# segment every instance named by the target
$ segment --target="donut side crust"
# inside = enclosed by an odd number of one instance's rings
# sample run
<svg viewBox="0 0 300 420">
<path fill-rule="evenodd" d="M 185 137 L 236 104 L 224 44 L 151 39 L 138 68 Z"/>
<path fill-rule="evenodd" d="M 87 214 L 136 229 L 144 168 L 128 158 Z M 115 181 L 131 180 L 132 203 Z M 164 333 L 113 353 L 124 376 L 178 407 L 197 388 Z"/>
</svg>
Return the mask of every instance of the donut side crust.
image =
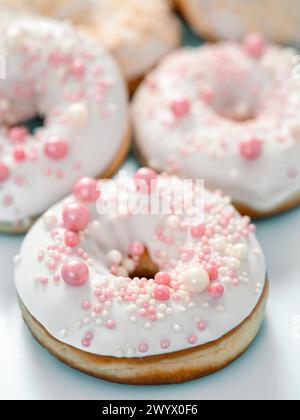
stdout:
<svg viewBox="0 0 300 420">
<path fill-rule="evenodd" d="M 111 162 L 107 167 L 98 177 L 100 179 L 108 179 L 112 177 L 123 163 L 127 156 L 131 146 L 132 131 L 130 123 L 128 123 L 125 133 L 123 137 L 122 143 L 116 155 Z M 35 223 L 39 216 L 35 216 L 30 219 L 27 226 L 16 226 L 10 223 L 0 223 L 0 233 L 11 234 L 23 234 L 27 232 L 31 226 Z"/>
<path fill-rule="evenodd" d="M 262 295 L 257 305 L 247 319 L 236 328 L 218 340 L 195 348 L 163 355 L 140 358 L 132 358 L 128 359 L 94 355 L 65 344 L 52 337 L 40 323 L 33 317 L 19 298 L 19 302 L 23 317 L 33 336 L 48 352 L 67 365 L 82 372 L 106 381 L 124 384 L 143 385 L 177 384 L 209 375 L 224 368 L 241 356 L 255 339 L 263 322 L 266 304 L 269 292 L 269 284 L 267 280 Z"/>
</svg>

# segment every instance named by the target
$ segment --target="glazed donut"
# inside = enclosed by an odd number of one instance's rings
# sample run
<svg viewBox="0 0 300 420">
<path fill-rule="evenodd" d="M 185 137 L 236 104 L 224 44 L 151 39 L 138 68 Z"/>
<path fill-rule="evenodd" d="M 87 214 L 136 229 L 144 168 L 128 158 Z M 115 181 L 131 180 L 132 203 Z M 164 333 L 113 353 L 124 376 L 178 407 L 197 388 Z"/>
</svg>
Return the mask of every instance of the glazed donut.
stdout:
<svg viewBox="0 0 300 420">
<path fill-rule="evenodd" d="M 75 180 L 84 175 L 107 176 L 114 172 L 125 156 L 129 145 L 129 124 L 126 88 L 115 61 L 102 47 L 67 24 L 39 18 L 35 19 L 22 19 L 0 26 L 0 53 L 6 60 L 6 77 L 0 83 L 0 230 L 20 232 L 26 230 L 34 217 L 40 214 L 68 193 Z M 37 129 L 32 135 L 21 123 L 37 115 L 45 118 L 44 127 Z"/>
<path fill-rule="evenodd" d="M 204 46 L 197 49 L 182 49 L 166 58 L 156 70 L 150 74 L 136 94 L 133 103 L 133 115 L 137 148 L 143 160 L 154 169 L 178 174 L 183 177 L 196 179 L 200 177 L 205 179 L 209 188 L 218 188 L 230 195 L 238 209 L 252 217 L 267 216 L 286 210 L 300 203 L 300 122 L 298 110 L 300 106 L 300 79 L 293 68 L 296 51 L 267 44 L 260 35 L 249 35 L 243 43 L 222 43 Z"/>
<path fill-rule="evenodd" d="M 2 0 L 2 4 L 10 9 L 13 7 L 19 11 L 27 11 L 45 14 L 50 17 L 72 19 L 79 23 L 81 28 L 106 46 L 114 54 L 121 67 L 132 92 L 143 77 L 157 62 L 163 56 L 180 45 L 181 41 L 179 22 L 171 11 L 169 3 L 165 0 L 153 0 L 149 1 L 137 0 L 112 0 L 90 1 L 61 0 L 57 1 L 47 0 L 37 0 L 33 2 L 29 0 Z M 80 9 L 85 6 L 85 13 Z M 77 18 L 80 13 L 81 18 Z"/>
<path fill-rule="evenodd" d="M 35 338 L 56 357 L 74 368 L 109 381 L 132 384 L 152 384 L 177 383 L 203 376 L 223 368 L 243 353 L 255 338 L 262 323 L 268 292 L 264 257 L 249 218 L 242 218 L 230 203 L 230 199 L 217 192 L 200 191 L 192 182 L 184 185 L 181 179 L 164 175 L 158 176 L 150 169 L 142 168 L 132 177 L 115 185 L 104 183 L 99 185 L 92 179 L 85 178 L 78 181 L 73 188 L 73 195 L 50 210 L 37 222 L 24 241 L 20 254 L 15 259 L 15 280 L 23 316 Z M 170 210 L 166 215 L 145 211 L 151 201 Z M 185 187 L 185 211 L 179 212 L 181 202 L 179 193 Z M 158 197 L 170 197 L 169 207 L 165 207 Z M 135 210 L 133 203 L 140 205 L 141 212 Z M 200 192 L 200 201 L 194 198 Z"/>
<path fill-rule="evenodd" d="M 300 6 L 298 0 L 248 0 L 244 1 L 236 0 L 176 0 L 178 8 L 197 32 L 202 35 L 211 40 L 218 40 L 222 39 L 233 40 L 241 40 L 249 33 L 257 32 L 262 33 L 271 41 L 287 44 L 299 45 L 300 39 Z"/>
</svg>

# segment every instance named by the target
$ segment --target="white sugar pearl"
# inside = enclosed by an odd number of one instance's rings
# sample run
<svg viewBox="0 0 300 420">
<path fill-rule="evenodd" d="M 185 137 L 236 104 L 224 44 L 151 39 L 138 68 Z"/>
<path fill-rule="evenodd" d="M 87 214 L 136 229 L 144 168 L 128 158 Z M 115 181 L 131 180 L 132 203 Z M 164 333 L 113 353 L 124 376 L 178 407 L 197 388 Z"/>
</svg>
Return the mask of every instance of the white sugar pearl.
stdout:
<svg viewBox="0 0 300 420">
<path fill-rule="evenodd" d="M 237 270 L 239 269 L 241 264 L 239 260 L 236 258 L 229 258 L 227 263 L 227 267 L 231 270 Z"/>
<path fill-rule="evenodd" d="M 117 289 L 121 289 L 126 287 L 127 283 L 126 279 L 124 277 L 120 276 L 121 277 L 116 278 L 114 284 L 115 285 Z"/>
<path fill-rule="evenodd" d="M 130 273 L 134 271 L 135 269 L 135 263 L 132 259 L 128 258 L 126 258 L 123 262 L 123 267 Z"/>
<path fill-rule="evenodd" d="M 70 124 L 74 127 L 77 128 L 81 128 L 85 126 L 87 124 L 89 115 L 88 114 L 88 110 L 86 105 L 82 103 L 75 103 L 70 106 L 67 112 L 67 119 Z"/>
<path fill-rule="evenodd" d="M 56 215 L 52 212 L 47 212 L 43 219 L 44 223 L 44 224 L 47 230 L 51 230 L 55 227 L 57 226 L 58 222 Z"/>
<path fill-rule="evenodd" d="M 127 270 L 123 267 L 119 267 L 118 270 L 118 276 L 124 277 L 128 277 L 129 274 Z"/>
<path fill-rule="evenodd" d="M 208 287 L 209 285 L 209 278 L 208 274 L 203 268 L 199 266 L 200 267 L 192 267 L 184 271 L 182 276 L 187 290 L 191 292 L 192 293 L 201 293 L 205 291 Z"/>
<path fill-rule="evenodd" d="M 181 332 L 182 329 L 180 325 L 176 324 L 174 324 L 173 329 L 175 333 L 177 333 Z"/>
<path fill-rule="evenodd" d="M 115 250 L 111 250 L 107 255 L 107 257 L 108 261 L 112 264 L 117 265 L 121 264 L 123 258 L 121 253 L 119 251 Z"/>
<path fill-rule="evenodd" d="M 126 353 L 128 357 L 133 357 L 136 353 L 135 349 L 132 347 L 128 348 L 128 349 Z"/>
<path fill-rule="evenodd" d="M 215 250 L 219 251 L 219 252 L 224 250 L 226 248 L 227 242 L 226 244 L 226 239 L 224 238 L 218 238 L 213 241 L 213 246 Z"/>
<path fill-rule="evenodd" d="M 233 253 L 234 257 L 235 257 L 240 260 L 242 260 L 246 258 L 248 252 L 248 248 L 246 244 L 237 244 L 234 248 Z"/>
<path fill-rule="evenodd" d="M 181 223 L 179 217 L 175 216 L 170 216 L 167 221 L 167 226 L 171 229 L 175 230 L 179 229 Z"/>
</svg>

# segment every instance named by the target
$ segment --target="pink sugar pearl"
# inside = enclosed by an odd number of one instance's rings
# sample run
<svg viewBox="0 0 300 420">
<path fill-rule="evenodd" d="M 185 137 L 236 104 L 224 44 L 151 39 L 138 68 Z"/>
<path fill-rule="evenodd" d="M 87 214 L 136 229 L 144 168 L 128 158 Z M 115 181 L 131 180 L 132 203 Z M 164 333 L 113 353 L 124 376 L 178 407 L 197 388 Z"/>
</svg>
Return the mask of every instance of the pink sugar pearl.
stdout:
<svg viewBox="0 0 300 420">
<path fill-rule="evenodd" d="M 138 190 L 144 192 L 151 193 L 152 190 L 157 179 L 157 175 L 156 172 L 149 168 L 140 168 L 136 173 L 134 177 L 134 179 L 136 186 Z"/>
<path fill-rule="evenodd" d="M 62 269 L 62 277 L 66 284 L 67 283 L 69 286 L 74 287 L 79 287 L 83 285 L 88 281 L 89 275 L 89 270 L 87 265 L 83 262 L 81 262 L 77 260 L 72 260 L 65 263 Z"/>
<path fill-rule="evenodd" d="M 108 320 L 106 323 L 106 328 L 110 329 L 114 329 L 116 325 L 115 321 L 111 320 Z"/>
<path fill-rule="evenodd" d="M 65 244 L 67 247 L 74 248 L 78 246 L 80 242 L 80 238 L 78 234 L 74 232 L 70 231 L 67 231 L 65 235 Z"/>
<path fill-rule="evenodd" d="M 76 182 L 73 188 L 73 192 L 77 199 L 82 201 L 91 202 L 96 202 L 100 195 L 100 193 L 97 189 L 97 182 L 94 178 L 84 177 L 86 178 L 82 178 Z"/>
<path fill-rule="evenodd" d="M 218 278 L 219 272 L 218 274 L 218 269 L 216 265 L 208 265 L 206 268 L 206 270 L 209 276 L 210 281 L 216 281 Z"/>
<path fill-rule="evenodd" d="M 223 285 L 218 283 L 214 283 L 216 284 L 211 285 L 208 290 L 209 295 L 214 299 L 218 299 L 222 297 L 224 294 L 225 289 Z"/>
<path fill-rule="evenodd" d="M 170 343 L 169 341 L 165 339 L 166 340 L 162 340 L 160 344 L 161 348 L 165 350 L 169 348 L 170 347 Z"/>
<path fill-rule="evenodd" d="M 154 292 L 154 298 L 159 301 L 168 301 L 170 298 L 170 289 L 166 286 L 162 285 L 158 285 L 160 286 L 155 287 Z"/>
<path fill-rule="evenodd" d="M 12 143 L 16 144 L 17 143 L 21 143 L 25 141 L 28 136 L 28 131 L 26 127 L 21 126 L 19 127 L 14 127 L 9 130 L 8 135 L 8 136 Z"/>
<path fill-rule="evenodd" d="M 163 285 L 168 286 L 171 282 L 172 280 L 168 273 L 160 272 L 156 274 L 155 279 L 155 283 L 159 285 Z"/>
<path fill-rule="evenodd" d="M 26 155 L 25 150 L 21 147 L 15 147 L 13 151 L 14 158 L 16 161 L 17 162 L 21 162 L 25 160 L 26 160 Z"/>
<path fill-rule="evenodd" d="M 201 321 L 197 324 L 198 330 L 203 332 L 206 331 L 207 327 L 207 323 L 205 321 Z"/>
<path fill-rule="evenodd" d="M 185 98 L 179 98 L 181 99 L 177 99 L 173 100 L 170 104 L 170 107 L 172 112 L 176 118 L 182 118 L 189 114 L 190 112 L 191 105 L 189 99 Z"/>
<path fill-rule="evenodd" d="M 264 38 L 261 34 L 255 34 L 255 33 L 247 36 L 244 43 L 244 47 L 247 54 L 255 58 L 261 58 L 264 53 L 265 53 L 266 49 L 266 42 Z"/>
<path fill-rule="evenodd" d="M 72 231 L 77 232 L 84 230 L 87 226 L 89 222 L 90 216 L 89 210 L 83 205 L 78 203 L 68 204 L 64 209 L 63 214 L 63 219 L 64 227 Z"/>
<path fill-rule="evenodd" d="M 85 73 L 85 65 L 83 61 L 79 59 L 75 59 L 71 66 L 70 73 L 71 71 L 71 74 L 79 78 L 83 77 Z"/>
<path fill-rule="evenodd" d="M 193 226 L 191 229 L 191 233 L 193 237 L 195 239 L 200 237 L 204 235 L 205 231 L 205 225 L 203 224 L 199 224 L 201 225 Z"/>
<path fill-rule="evenodd" d="M 143 353 L 147 353 L 149 349 L 149 345 L 148 347 L 147 343 L 140 343 L 138 347 L 139 352 L 145 354 Z"/>
<path fill-rule="evenodd" d="M 69 151 L 69 147 L 68 143 L 65 139 L 55 136 L 53 136 L 46 141 L 44 148 L 44 152 L 47 157 L 53 160 L 60 160 L 64 159 L 67 155 Z"/>
<path fill-rule="evenodd" d="M 138 241 L 134 241 L 136 242 L 132 242 L 129 247 L 129 253 L 134 257 L 141 257 L 145 252 L 145 248 L 144 244 Z"/>
<path fill-rule="evenodd" d="M 7 180 L 10 175 L 10 171 L 8 167 L 5 163 L 0 161 L 0 182 L 3 182 Z"/>
<path fill-rule="evenodd" d="M 241 141 L 240 146 L 240 153 L 243 158 L 247 160 L 255 160 L 259 158 L 261 156 L 262 152 L 262 141 L 258 139 L 254 138 L 253 138 Z"/>
<path fill-rule="evenodd" d="M 194 335 L 192 335 L 188 337 L 188 341 L 191 345 L 195 345 L 196 344 L 198 340 L 196 336 Z"/>
</svg>

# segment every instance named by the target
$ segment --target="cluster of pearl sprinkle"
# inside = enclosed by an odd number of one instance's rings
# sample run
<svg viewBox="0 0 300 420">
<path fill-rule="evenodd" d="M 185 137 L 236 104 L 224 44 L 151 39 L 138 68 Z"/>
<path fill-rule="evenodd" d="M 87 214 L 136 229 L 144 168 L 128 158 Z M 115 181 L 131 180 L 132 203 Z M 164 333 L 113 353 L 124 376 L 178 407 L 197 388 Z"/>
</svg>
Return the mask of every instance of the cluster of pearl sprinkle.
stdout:
<svg viewBox="0 0 300 420">
<path fill-rule="evenodd" d="M 46 229 L 50 232 L 51 242 L 45 249 L 39 249 L 37 257 L 39 262 L 46 265 L 47 274 L 37 275 L 37 281 L 45 287 L 50 281 L 63 282 L 69 287 L 81 288 L 88 283 L 93 284 L 93 299 L 86 299 L 84 289 L 82 299 L 82 316 L 78 321 L 78 329 L 85 329 L 81 345 L 86 348 L 91 346 L 99 327 L 117 331 L 119 325 L 110 312 L 114 302 L 126 305 L 129 321 L 136 325 L 138 338 L 138 327 L 149 332 L 157 323 L 178 313 L 183 313 L 196 307 L 197 296 L 201 295 L 205 296 L 204 307 L 212 307 L 220 314 L 227 310 L 221 301 L 228 287 L 238 288 L 242 284 L 248 284 L 250 280 L 243 264 L 249 253 L 248 238 L 256 230 L 248 218 L 239 218 L 228 198 L 216 193 L 215 200 L 205 203 L 205 221 L 198 225 L 190 226 L 185 223 L 184 218 L 174 214 L 166 217 L 165 225 L 158 223 L 153 233 L 157 246 L 154 255 L 155 261 L 161 269 L 153 278 L 131 278 L 130 273 L 134 271 L 147 249 L 147 244 L 139 241 L 130 242 L 126 256 L 116 249 L 108 250 L 106 256 L 107 272 L 113 274 L 113 281 L 108 278 L 93 279 L 93 268 L 95 261 L 81 246 L 85 231 L 93 222 L 91 208 L 102 195 L 97 189 L 97 183 L 94 179 L 85 178 L 78 181 L 73 188 L 74 198 L 63 206 L 61 219 L 51 212 L 44 217 Z M 195 318 L 194 334 L 187 335 L 187 345 L 195 346 L 198 340 L 197 335 L 209 329 L 209 319 Z M 141 341 L 134 349 L 118 349 L 117 356 L 125 355 L 130 358 L 136 354 L 147 354 L 152 342 Z M 151 169 L 143 168 L 137 172 L 134 179 L 144 179 L 149 186 L 156 175 Z M 171 338 L 166 330 L 166 335 L 160 344 L 162 351 L 169 351 L 172 346 Z M 183 327 L 177 322 L 173 323 L 173 333 L 180 333 Z M 141 192 L 137 186 L 135 194 L 151 194 L 151 188 Z M 261 293 L 262 284 L 256 284 L 254 292 Z M 261 251 L 257 249 L 252 252 L 257 256 L 261 255 Z"/>
</svg>

